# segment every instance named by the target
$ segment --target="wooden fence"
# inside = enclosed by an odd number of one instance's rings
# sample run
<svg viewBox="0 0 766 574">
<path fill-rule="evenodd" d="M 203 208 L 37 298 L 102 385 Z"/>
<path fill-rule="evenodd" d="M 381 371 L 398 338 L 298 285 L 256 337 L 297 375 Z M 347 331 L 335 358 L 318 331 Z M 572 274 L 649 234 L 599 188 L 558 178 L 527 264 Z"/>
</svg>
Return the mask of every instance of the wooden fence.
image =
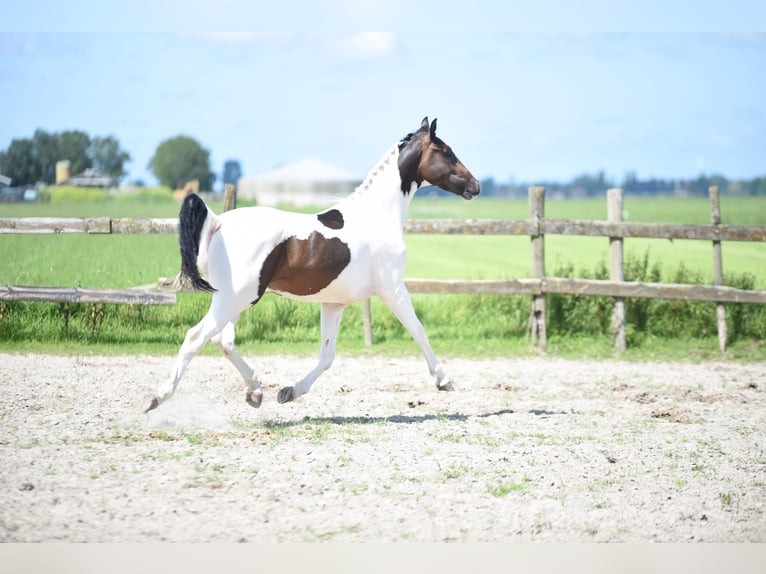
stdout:
<svg viewBox="0 0 766 574">
<path fill-rule="evenodd" d="M 721 241 L 766 241 L 766 227 L 721 225 L 718 187 L 710 187 L 711 225 L 623 222 L 623 190 L 615 188 L 607 191 L 607 221 L 548 219 L 544 217 L 544 187 L 529 187 L 529 204 L 530 216 L 528 220 L 407 220 L 405 233 L 528 235 L 531 239 L 531 279 L 465 281 L 445 280 L 439 281 L 411 279 L 406 282 L 412 293 L 482 293 L 530 295 L 533 299 L 528 328 L 533 340 L 543 351 L 547 346 L 545 294 L 550 293 L 589 296 L 610 296 L 614 298 L 612 326 L 616 349 L 623 351 L 626 347 L 625 324 L 625 297 L 674 299 L 717 302 L 719 348 L 725 351 L 727 339 L 724 303 L 766 303 L 766 291 L 745 290 L 724 286 Z M 711 240 L 713 247 L 714 285 L 624 282 L 624 238 L 650 238 Z M 546 234 L 608 237 L 610 247 L 610 280 L 598 280 L 548 277 L 544 275 L 545 263 L 544 238 Z"/>
<path fill-rule="evenodd" d="M 10 233 L 23 234 L 66 234 L 73 233 L 96 234 L 177 234 L 178 218 L 142 219 L 98 217 L 99 218 L 36 218 L 0 219 L 0 234 Z M 176 292 L 167 290 L 158 290 L 141 287 L 124 289 L 88 288 L 79 288 L 0 285 L 0 300 L 75 303 L 98 303 L 156 305 L 174 305 L 176 301 Z M 236 205 L 236 187 L 227 183 L 225 191 L 225 210 L 234 209 Z"/>
<path fill-rule="evenodd" d="M 608 296 L 614 298 L 612 325 L 616 349 L 625 349 L 625 298 L 658 298 L 716 302 L 720 349 L 725 350 L 727 338 L 724 303 L 766 303 L 766 291 L 734 289 L 723 285 L 722 241 L 766 241 L 766 227 L 721 225 L 718 188 L 710 187 L 711 225 L 622 222 L 623 194 L 622 189 L 610 189 L 607 193 L 608 220 L 604 221 L 549 219 L 544 216 L 544 187 L 530 187 L 529 192 L 529 220 L 406 220 L 404 233 L 417 234 L 514 235 L 531 237 L 531 278 L 504 280 L 445 280 L 409 279 L 405 282 L 412 293 L 474 293 L 527 295 L 533 298 L 529 329 L 533 342 L 544 351 L 546 347 L 546 294 L 551 293 L 584 296 Z M 624 239 L 649 238 L 711 240 L 713 249 L 714 285 L 624 282 Z M 607 237 L 610 245 L 610 280 L 545 277 L 545 238 L 547 234 Z M 115 219 L 104 218 L 40 218 L 0 219 L 0 233 L 173 234 L 177 233 L 177 219 Z M 76 289 L 0 286 L 0 300 L 66 301 L 77 302 L 171 304 L 175 303 L 175 293 L 128 289 Z M 372 344 L 370 306 L 368 300 L 364 306 L 365 342 Z M 225 210 L 236 206 L 236 192 L 233 186 L 227 186 Z"/>
</svg>

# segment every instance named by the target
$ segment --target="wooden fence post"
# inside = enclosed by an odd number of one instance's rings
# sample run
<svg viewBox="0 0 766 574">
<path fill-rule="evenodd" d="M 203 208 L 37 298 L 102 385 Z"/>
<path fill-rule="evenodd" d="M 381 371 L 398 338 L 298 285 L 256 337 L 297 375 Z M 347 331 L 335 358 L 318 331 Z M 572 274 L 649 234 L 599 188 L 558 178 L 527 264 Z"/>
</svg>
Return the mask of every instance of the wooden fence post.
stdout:
<svg viewBox="0 0 766 574">
<path fill-rule="evenodd" d="M 541 186 L 533 186 L 528 189 L 529 198 L 530 220 L 533 230 L 531 237 L 532 267 L 532 278 L 542 280 L 545 275 L 544 242 L 544 236 L 540 228 L 541 221 L 544 217 L 544 210 L 545 188 Z M 528 326 L 528 334 L 541 351 L 545 351 L 547 347 L 546 322 L 546 302 L 545 293 L 533 296 L 532 306 Z"/>
<path fill-rule="evenodd" d="M 236 209 L 236 205 L 237 193 L 236 185 L 232 184 L 224 184 L 224 211 L 228 211 Z"/>
<path fill-rule="evenodd" d="M 620 351 L 626 350 L 626 317 L 625 300 L 621 297 L 615 297 L 611 323 L 616 349 Z M 623 239 L 619 237 L 610 237 L 610 281 L 624 282 L 624 258 Z M 610 223 L 621 223 L 623 219 L 623 190 L 618 188 L 607 189 L 607 218 Z"/>
<path fill-rule="evenodd" d="M 716 306 L 717 325 L 718 329 L 719 348 L 722 353 L 726 350 L 727 340 L 727 329 L 725 307 L 723 303 L 718 302 Z M 714 284 L 718 286 L 723 285 L 723 276 L 722 253 L 721 241 L 713 239 Z M 711 223 L 716 226 L 721 224 L 719 196 L 719 191 L 717 186 L 710 186 L 709 190 L 711 219 Z"/>
<path fill-rule="evenodd" d="M 373 343 L 372 325 L 371 310 L 371 302 L 369 298 L 362 301 L 363 319 L 363 324 L 364 338 L 365 346 L 370 347 Z"/>
</svg>

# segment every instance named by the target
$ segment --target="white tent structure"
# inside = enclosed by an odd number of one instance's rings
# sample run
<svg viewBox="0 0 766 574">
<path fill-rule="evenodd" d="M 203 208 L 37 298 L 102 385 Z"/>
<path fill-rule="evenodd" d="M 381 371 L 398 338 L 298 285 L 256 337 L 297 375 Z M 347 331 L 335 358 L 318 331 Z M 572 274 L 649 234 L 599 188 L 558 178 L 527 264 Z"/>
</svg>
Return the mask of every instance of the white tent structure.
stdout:
<svg viewBox="0 0 766 574">
<path fill-rule="evenodd" d="M 254 199 L 261 205 L 270 205 L 285 204 L 297 206 L 329 204 L 336 200 L 348 196 L 362 181 L 364 177 L 313 157 L 309 157 L 284 165 L 273 170 L 250 177 L 244 177 L 239 180 L 237 194 L 241 199 Z"/>
</svg>

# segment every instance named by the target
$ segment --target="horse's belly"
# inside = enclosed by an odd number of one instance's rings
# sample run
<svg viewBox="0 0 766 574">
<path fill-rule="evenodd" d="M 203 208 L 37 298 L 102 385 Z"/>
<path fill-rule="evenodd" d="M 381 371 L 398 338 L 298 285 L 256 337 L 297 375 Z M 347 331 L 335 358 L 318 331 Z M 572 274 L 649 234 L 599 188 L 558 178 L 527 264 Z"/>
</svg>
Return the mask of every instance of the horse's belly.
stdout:
<svg viewBox="0 0 766 574">
<path fill-rule="evenodd" d="M 272 292 L 291 299 L 302 301 L 326 303 L 350 303 L 368 298 L 373 294 L 369 281 L 357 279 L 353 279 L 341 276 L 336 279 L 326 286 L 314 293 L 307 293 L 305 292 L 297 293 L 281 289 L 277 287 L 269 287 L 268 291 Z"/>
</svg>

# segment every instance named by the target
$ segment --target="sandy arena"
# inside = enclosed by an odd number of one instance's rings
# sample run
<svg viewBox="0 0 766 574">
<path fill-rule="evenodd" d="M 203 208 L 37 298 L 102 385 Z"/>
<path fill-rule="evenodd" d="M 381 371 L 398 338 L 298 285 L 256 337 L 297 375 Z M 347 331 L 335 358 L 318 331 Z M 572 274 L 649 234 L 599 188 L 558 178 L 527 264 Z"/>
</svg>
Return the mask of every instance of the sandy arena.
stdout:
<svg viewBox="0 0 766 574">
<path fill-rule="evenodd" d="M 458 389 L 455 393 L 437 393 L 421 357 L 341 356 L 307 396 L 287 405 L 276 404 L 276 392 L 311 369 L 315 359 L 286 356 L 248 357 L 266 385 L 263 407 L 257 411 L 244 402 L 244 389 L 234 368 L 220 356 L 196 357 L 172 399 L 147 415 L 140 413 L 144 400 L 168 374 L 173 358 L 144 356 L 82 357 L 0 354 L 0 542 L 282 541 L 549 541 L 766 542 L 766 365 L 730 363 L 632 363 L 617 361 L 573 361 L 549 358 L 476 360 L 453 359 L 444 362 Z"/>
</svg>

